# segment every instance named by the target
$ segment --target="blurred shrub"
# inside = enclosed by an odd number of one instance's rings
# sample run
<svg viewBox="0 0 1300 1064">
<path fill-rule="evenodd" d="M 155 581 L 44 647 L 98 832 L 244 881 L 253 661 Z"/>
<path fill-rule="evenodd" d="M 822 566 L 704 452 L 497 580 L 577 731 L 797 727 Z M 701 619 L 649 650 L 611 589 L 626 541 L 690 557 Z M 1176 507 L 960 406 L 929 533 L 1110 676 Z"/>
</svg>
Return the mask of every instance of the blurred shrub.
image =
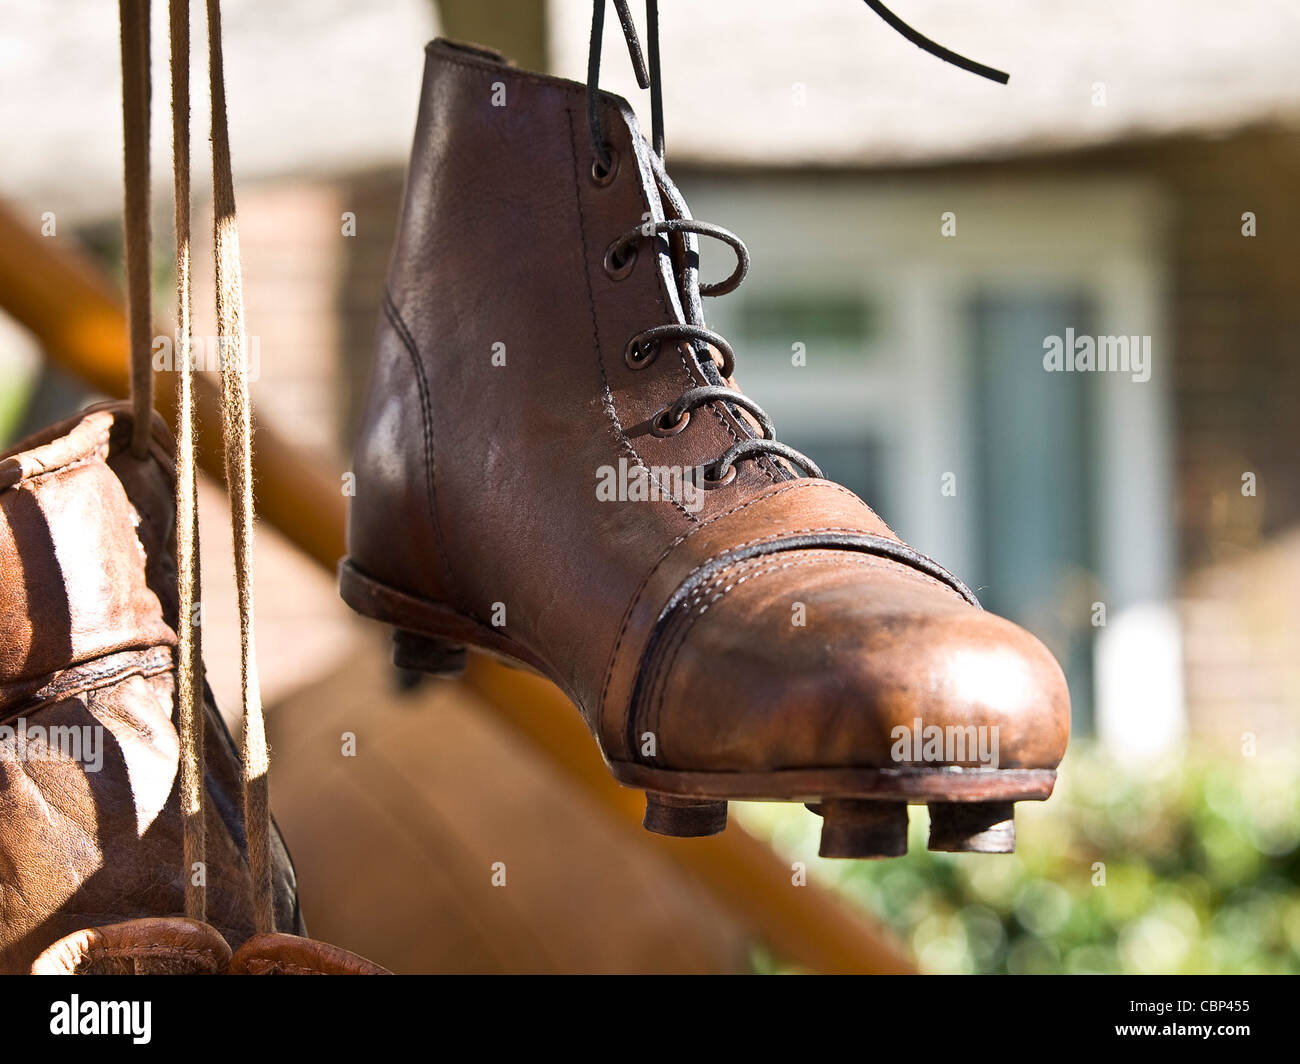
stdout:
<svg viewBox="0 0 1300 1064">
<path fill-rule="evenodd" d="M 740 810 L 741 820 L 791 859 L 806 861 L 811 879 L 833 886 L 893 928 L 908 943 L 923 971 L 950 973 L 1300 973 L 1300 764 L 1246 757 L 1235 763 L 1189 758 L 1125 770 L 1094 747 L 1076 743 L 1063 766 L 1055 795 L 1047 803 L 1018 803 L 1016 855 L 935 854 L 925 850 L 929 819 L 923 807 L 913 807 L 909 856 L 887 861 L 825 861 L 816 857 L 821 820 L 796 805 L 751 805 Z M 754 958 L 758 970 L 780 970 L 780 964 L 761 954 Z"/>
</svg>

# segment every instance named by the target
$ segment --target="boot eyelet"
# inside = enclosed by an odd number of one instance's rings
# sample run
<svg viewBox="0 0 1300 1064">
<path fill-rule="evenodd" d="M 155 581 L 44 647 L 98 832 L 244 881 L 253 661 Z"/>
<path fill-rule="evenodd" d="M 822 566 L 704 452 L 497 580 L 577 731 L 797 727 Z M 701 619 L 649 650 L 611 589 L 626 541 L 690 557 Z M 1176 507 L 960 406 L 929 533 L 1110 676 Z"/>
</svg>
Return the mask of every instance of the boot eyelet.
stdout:
<svg viewBox="0 0 1300 1064">
<path fill-rule="evenodd" d="M 658 437 L 665 438 L 677 435 L 688 425 L 691 419 L 691 411 L 684 411 L 682 415 L 677 421 L 670 424 L 666 420 L 671 412 L 670 408 L 665 408 L 651 420 L 651 433 Z"/>
<path fill-rule="evenodd" d="M 737 473 L 737 466 L 733 464 L 729 468 L 726 474 L 719 478 L 712 475 L 712 468 L 705 470 L 701 477 L 701 483 L 707 489 L 711 489 L 723 487 L 730 484 L 736 479 Z"/>
<path fill-rule="evenodd" d="M 606 273 L 612 280 L 621 280 L 630 275 L 637 259 L 637 247 L 633 245 L 621 253 L 622 257 L 617 259 L 615 257 L 618 241 L 614 241 L 608 248 L 605 253 L 603 266 Z"/>
<path fill-rule="evenodd" d="M 607 170 L 598 156 L 593 159 L 590 173 L 593 183 L 598 186 L 603 187 L 610 185 L 615 179 L 620 169 L 620 156 L 613 148 L 607 148 L 607 153 L 611 162 Z"/>
<path fill-rule="evenodd" d="M 659 343 L 652 340 L 649 344 L 643 345 L 631 342 L 624 348 L 624 362 L 631 370 L 640 370 L 646 368 L 656 359 L 659 349 Z"/>
</svg>

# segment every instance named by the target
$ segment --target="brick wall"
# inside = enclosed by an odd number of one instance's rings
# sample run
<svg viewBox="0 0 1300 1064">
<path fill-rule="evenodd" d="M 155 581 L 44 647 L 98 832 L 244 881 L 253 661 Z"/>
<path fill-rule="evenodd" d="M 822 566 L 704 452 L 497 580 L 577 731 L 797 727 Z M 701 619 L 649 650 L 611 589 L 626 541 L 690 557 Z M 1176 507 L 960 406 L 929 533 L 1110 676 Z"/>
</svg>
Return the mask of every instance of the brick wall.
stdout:
<svg viewBox="0 0 1300 1064">
<path fill-rule="evenodd" d="M 1167 316 L 1172 364 L 1171 415 L 1176 493 L 1174 500 L 1184 638 L 1186 698 L 1191 735 L 1229 751 L 1238 751 L 1246 733 L 1256 736 L 1260 752 L 1300 747 L 1300 402 L 1300 197 L 1300 130 L 1255 129 L 1216 139 L 1182 139 L 1148 143 L 1016 166 L 1030 172 L 1106 173 L 1154 179 L 1165 191 L 1170 282 Z M 1243 236 L 1242 214 L 1255 213 L 1256 236 Z M 1254 473 L 1257 495 L 1243 495 L 1243 475 Z"/>
</svg>

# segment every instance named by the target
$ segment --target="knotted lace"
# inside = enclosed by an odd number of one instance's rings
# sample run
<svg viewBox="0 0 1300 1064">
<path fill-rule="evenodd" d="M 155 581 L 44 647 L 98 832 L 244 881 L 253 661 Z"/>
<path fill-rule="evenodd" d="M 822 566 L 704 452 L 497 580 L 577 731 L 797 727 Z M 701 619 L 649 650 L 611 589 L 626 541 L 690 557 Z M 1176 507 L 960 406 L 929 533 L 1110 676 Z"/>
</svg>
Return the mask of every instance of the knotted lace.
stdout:
<svg viewBox="0 0 1300 1064">
<path fill-rule="evenodd" d="M 716 483 L 730 480 L 732 467 L 739 461 L 768 455 L 780 457 L 813 477 L 822 477 L 820 467 L 799 451 L 776 440 L 772 420 L 752 398 L 722 382 L 732 378 L 735 362 L 734 350 L 722 335 L 696 322 L 660 324 L 633 335 L 625 350 L 625 360 L 632 368 L 642 368 L 653 359 L 664 341 L 686 341 L 693 353 L 707 364 L 706 376 L 717 379 L 711 384 L 688 389 L 654 419 L 656 429 L 666 434 L 684 426 L 693 410 L 720 401 L 733 410 L 743 409 L 753 417 L 763 435 L 739 440 L 703 472 L 706 481 Z M 606 257 L 614 271 L 626 264 L 638 243 L 672 233 L 691 233 L 716 238 L 730 245 L 736 253 L 737 266 L 724 281 L 696 286 L 700 296 L 725 294 L 735 290 L 747 274 L 750 256 L 741 238 L 719 226 L 689 218 L 673 218 L 647 222 L 619 236 L 610 246 Z M 720 366 L 712 360 L 711 349 L 723 359 Z"/>
</svg>

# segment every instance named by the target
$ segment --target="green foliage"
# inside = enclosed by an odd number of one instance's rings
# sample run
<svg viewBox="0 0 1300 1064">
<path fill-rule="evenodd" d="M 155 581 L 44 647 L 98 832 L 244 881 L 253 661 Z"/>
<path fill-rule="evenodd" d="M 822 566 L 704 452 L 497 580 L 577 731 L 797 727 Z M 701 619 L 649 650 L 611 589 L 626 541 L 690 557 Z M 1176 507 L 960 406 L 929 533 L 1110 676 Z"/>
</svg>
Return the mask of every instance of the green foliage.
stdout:
<svg viewBox="0 0 1300 1064">
<path fill-rule="evenodd" d="M 12 438 L 17 426 L 21 423 L 24 408 L 31 390 L 26 380 L 17 381 L 13 379 L 17 374 L 16 370 L 12 370 L 8 360 L 4 356 L 4 352 L 0 350 L 0 373 L 5 373 L 11 378 L 0 385 L 0 448 L 4 447 Z"/>
<path fill-rule="evenodd" d="M 815 857 L 821 821 L 796 806 L 747 806 L 741 818 L 792 860 L 807 861 L 810 878 L 832 886 L 892 927 L 909 946 L 923 971 L 954 973 L 1300 973 L 1300 764 L 1246 757 L 1235 763 L 1195 759 L 1125 770 L 1096 749 L 1078 743 L 1062 767 L 1056 794 L 1046 803 L 1018 803 L 1016 855 L 933 854 L 925 849 L 929 818 L 921 807 L 913 807 L 909 857 L 887 861 L 827 862 Z M 758 970 L 780 970 L 770 957 L 757 959 Z"/>
</svg>

